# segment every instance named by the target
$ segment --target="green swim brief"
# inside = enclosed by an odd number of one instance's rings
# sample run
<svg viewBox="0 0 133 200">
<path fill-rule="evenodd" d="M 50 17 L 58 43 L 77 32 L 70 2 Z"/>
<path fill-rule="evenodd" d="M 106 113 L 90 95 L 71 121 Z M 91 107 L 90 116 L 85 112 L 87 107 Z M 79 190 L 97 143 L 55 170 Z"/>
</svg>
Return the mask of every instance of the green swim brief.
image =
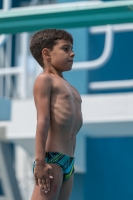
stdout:
<svg viewBox="0 0 133 200">
<path fill-rule="evenodd" d="M 67 155 L 57 152 L 46 152 L 45 155 L 45 159 L 47 163 L 52 164 L 56 164 L 60 166 L 63 172 L 63 182 L 69 179 L 73 173 L 74 171 L 74 157 L 71 157 Z M 33 173 L 34 171 L 35 165 L 35 161 L 33 164 Z"/>
</svg>

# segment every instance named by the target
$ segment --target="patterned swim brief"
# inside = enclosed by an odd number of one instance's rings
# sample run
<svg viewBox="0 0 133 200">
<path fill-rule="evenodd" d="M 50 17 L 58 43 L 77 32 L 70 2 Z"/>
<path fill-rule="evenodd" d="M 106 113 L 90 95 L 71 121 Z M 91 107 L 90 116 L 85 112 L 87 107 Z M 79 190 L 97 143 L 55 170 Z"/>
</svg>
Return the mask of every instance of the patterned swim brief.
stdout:
<svg viewBox="0 0 133 200">
<path fill-rule="evenodd" d="M 57 152 L 46 152 L 45 155 L 45 159 L 47 163 L 52 164 L 56 164 L 60 166 L 63 172 L 63 182 L 69 179 L 73 173 L 74 171 L 74 157 L 71 157 L 67 155 Z M 34 171 L 35 165 L 35 161 L 33 164 L 33 173 Z"/>
</svg>

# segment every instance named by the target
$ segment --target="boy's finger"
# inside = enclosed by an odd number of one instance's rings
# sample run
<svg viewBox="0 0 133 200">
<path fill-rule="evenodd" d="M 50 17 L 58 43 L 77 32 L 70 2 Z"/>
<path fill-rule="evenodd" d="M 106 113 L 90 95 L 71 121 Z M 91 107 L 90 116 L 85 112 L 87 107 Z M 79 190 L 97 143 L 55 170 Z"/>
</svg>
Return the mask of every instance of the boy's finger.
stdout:
<svg viewBox="0 0 133 200">
<path fill-rule="evenodd" d="M 36 185 L 38 185 L 38 179 L 36 175 L 34 177 Z"/>
<path fill-rule="evenodd" d="M 42 183 L 43 187 L 47 187 L 45 186 L 46 184 L 45 179 L 42 179 Z"/>
<path fill-rule="evenodd" d="M 48 191 L 46 180 L 43 180 L 43 187 L 46 194 Z"/>
<path fill-rule="evenodd" d="M 42 190 L 43 188 L 42 180 L 40 179 L 38 179 L 38 185 L 39 185 Z"/>
<path fill-rule="evenodd" d="M 38 182 L 38 180 L 35 180 L 35 184 L 38 185 L 39 185 Z"/>
<path fill-rule="evenodd" d="M 49 171 L 49 178 L 53 178 L 52 168 L 50 168 Z"/>
<path fill-rule="evenodd" d="M 50 190 L 50 179 L 48 177 L 46 180 L 46 183 L 48 191 Z"/>
<path fill-rule="evenodd" d="M 46 190 L 46 188 L 45 184 L 46 186 L 45 181 L 46 180 L 42 179 L 41 180 L 42 187 L 41 187 L 43 192 L 47 191 Z"/>
</svg>

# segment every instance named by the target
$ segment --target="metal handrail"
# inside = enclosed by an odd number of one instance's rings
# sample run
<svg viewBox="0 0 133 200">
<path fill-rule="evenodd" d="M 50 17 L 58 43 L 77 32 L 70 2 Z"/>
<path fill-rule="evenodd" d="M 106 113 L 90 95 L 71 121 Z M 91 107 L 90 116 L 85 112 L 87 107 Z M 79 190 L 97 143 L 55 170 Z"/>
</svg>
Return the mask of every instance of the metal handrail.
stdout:
<svg viewBox="0 0 133 200">
<path fill-rule="evenodd" d="M 73 69 L 77 70 L 75 69 L 94 69 L 102 67 L 102 66 L 106 64 L 109 59 L 111 55 L 113 47 L 113 35 L 114 35 L 113 33 L 112 26 L 110 25 L 106 26 L 105 27 L 105 34 L 106 32 L 105 44 L 104 49 L 102 54 L 98 59 L 91 61 L 84 62 L 80 62 L 74 63 L 73 68 Z"/>
<path fill-rule="evenodd" d="M 23 71 L 23 67 L 19 67 L 21 66 L 17 67 L 7 68 L 1 68 L 0 71 L 0 76 L 9 75 L 14 75 L 21 74 Z"/>
<path fill-rule="evenodd" d="M 122 24 L 112 25 L 112 28 L 114 32 L 120 32 L 133 31 L 133 23 L 130 23 L 126 24 Z M 92 34 L 99 34 L 107 32 L 106 31 L 106 26 L 92 26 L 94 27 L 90 27 L 89 32 Z"/>
<path fill-rule="evenodd" d="M 88 87 L 92 90 L 102 90 L 117 89 L 126 88 L 130 89 L 128 88 L 133 88 L 133 79 L 129 79 L 131 80 L 121 80 L 123 81 L 119 80 L 107 81 L 93 82 L 89 83 Z M 112 25 L 112 30 L 115 32 L 126 32 L 133 31 L 133 23 L 130 23 L 126 24 Z M 106 32 L 106 26 L 94 26 L 89 29 L 89 32 L 92 34 L 102 34 Z"/>
</svg>

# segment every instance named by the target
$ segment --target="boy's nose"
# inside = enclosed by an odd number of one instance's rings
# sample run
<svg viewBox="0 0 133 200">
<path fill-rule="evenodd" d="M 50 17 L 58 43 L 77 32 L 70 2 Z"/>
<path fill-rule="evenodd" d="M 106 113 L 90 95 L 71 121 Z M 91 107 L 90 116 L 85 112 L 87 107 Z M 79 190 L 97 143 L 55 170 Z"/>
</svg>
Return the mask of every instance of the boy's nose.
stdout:
<svg viewBox="0 0 133 200">
<path fill-rule="evenodd" d="M 71 52 L 71 57 L 74 57 L 75 55 L 75 53 L 73 52 Z"/>
</svg>

